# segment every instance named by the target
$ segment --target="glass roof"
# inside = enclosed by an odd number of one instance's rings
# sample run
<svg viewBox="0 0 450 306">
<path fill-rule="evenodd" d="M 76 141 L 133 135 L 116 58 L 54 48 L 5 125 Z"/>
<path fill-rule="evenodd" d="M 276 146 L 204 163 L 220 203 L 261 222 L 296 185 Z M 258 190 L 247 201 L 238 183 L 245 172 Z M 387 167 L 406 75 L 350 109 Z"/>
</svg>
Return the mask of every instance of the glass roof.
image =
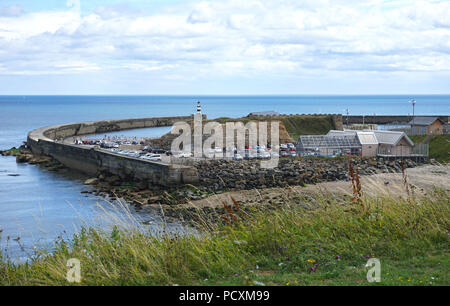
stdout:
<svg viewBox="0 0 450 306">
<path fill-rule="evenodd" d="M 315 136 L 300 136 L 298 142 L 299 145 L 304 148 L 319 148 L 323 147 L 330 148 L 353 148 L 357 147 L 357 148 L 361 147 L 357 139 L 356 135 L 337 136 L 321 135 Z"/>
</svg>

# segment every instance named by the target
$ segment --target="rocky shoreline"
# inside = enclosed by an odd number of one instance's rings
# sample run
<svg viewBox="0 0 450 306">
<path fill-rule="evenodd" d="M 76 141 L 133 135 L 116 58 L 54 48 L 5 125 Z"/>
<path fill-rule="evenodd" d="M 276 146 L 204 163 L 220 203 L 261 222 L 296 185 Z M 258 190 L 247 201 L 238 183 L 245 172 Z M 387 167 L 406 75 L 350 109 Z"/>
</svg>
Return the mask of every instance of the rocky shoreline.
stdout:
<svg viewBox="0 0 450 306">
<path fill-rule="evenodd" d="M 152 184 L 146 181 L 135 181 L 103 171 L 91 178 L 86 177 L 85 184 L 94 186 L 96 195 L 107 195 L 128 198 L 134 197 L 141 205 L 152 204 L 176 204 L 180 199 L 191 200 L 199 200 L 209 195 L 232 190 L 240 190 L 261 189 L 275 187 L 300 186 L 330 181 L 347 180 L 349 160 L 357 170 L 358 168 L 359 175 L 370 175 L 380 173 L 397 173 L 402 171 L 400 161 L 389 161 L 378 158 L 293 158 L 280 159 L 278 167 L 273 169 L 260 168 L 260 161 L 256 160 L 233 161 L 227 160 L 207 160 L 194 163 L 199 175 L 199 182 L 196 186 L 190 185 L 171 187 L 165 187 Z M 18 163 L 40 164 L 49 170 L 54 171 L 65 169 L 65 166 L 48 156 L 34 155 L 25 145 L 17 149 L 13 148 L 9 150 L 0 152 L 4 156 L 15 156 Z M 412 160 L 404 160 L 405 166 L 410 169 L 420 165 Z"/>
<path fill-rule="evenodd" d="M 67 172 L 68 168 L 56 160 L 51 157 L 42 155 L 34 155 L 24 144 L 18 148 L 14 147 L 8 150 L 2 151 L 0 149 L 0 156 L 9 156 L 16 157 L 16 163 L 27 163 L 33 165 L 38 165 L 44 168 L 49 171 L 56 172 Z"/>
<path fill-rule="evenodd" d="M 382 159 L 370 158 L 372 159 L 360 158 L 295 158 L 280 159 L 277 169 L 268 169 L 260 168 L 260 161 L 242 161 L 212 160 L 200 162 L 195 165 L 200 176 L 200 186 L 204 186 L 206 190 L 213 193 L 222 190 L 237 190 L 260 189 L 273 187 L 302 186 L 308 184 L 314 184 L 327 181 L 345 180 L 347 177 L 349 162 L 350 160 L 354 167 L 358 169 L 359 175 L 370 175 L 380 173 L 401 172 L 401 165 L 399 161 L 386 161 Z M 412 160 L 404 160 L 406 168 L 415 168 L 418 164 Z"/>
<path fill-rule="evenodd" d="M 146 181 L 135 181 L 103 171 L 90 178 L 86 177 L 85 184 L 93 187 L 93 191 L 83 191 L 100 196 L 107 197 L 112 200 L 119 198 L 135 206 L 138 210 L 146 206 L 154 206 L 163 207 L 166 216 L 179 218 L 187 220 L 196 220 L 199 213 L 198 209 L 186 207 L 187 203 L 204 199 L 216 194 L 232 191 L 274 188 L 287 188 L 291 186 L 302 186 L 324 182 L 348 180 L 348 165 L 350 160 L 361 176 L 383 173 L 397 173 L 402 171 L 400 161 L 386 161 L 382 159 L 348 158 L 297 158 L 295 159 L 280 159 L 278 168 L 272 169 L 265 169 L 260 167 L 260 161 L 256 160 L 235 161 L 223 160 L 209 160 L 198 162 L 193 164 L 197 169 L 200 179 L 198 185 L 187 185 L 172 187 L 165 187 L 152 184 Z M 65 166 L 48 156 L 35 156 L 26 146 L 22 146 L 18 149 L 14 148 L 0 152 L 2 156 L 15 156 L 18 163 L 37 164 L 50 171 L 69 171 Z M 203 207 L 201 215 L 206 215 L 216 219 L 225 212 L 224 208 Z M 420 165 L 411 160 L 405 160 L 405 167 L 412 168 Z M 245 208 L 248 203 L 241 202 L 237 204 Z M 279 202 L 274 199 L 268 204 L 275 205 Z"/>
</svg>

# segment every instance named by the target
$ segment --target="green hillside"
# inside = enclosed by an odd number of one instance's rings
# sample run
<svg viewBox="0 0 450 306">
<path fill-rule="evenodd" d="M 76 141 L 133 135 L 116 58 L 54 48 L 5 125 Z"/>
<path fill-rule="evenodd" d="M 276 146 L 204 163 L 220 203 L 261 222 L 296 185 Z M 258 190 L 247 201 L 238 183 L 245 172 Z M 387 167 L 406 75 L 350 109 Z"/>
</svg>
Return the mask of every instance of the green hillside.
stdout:
<svg viewBox="0 0 450 306">
<path fill-rule="evenodd" d="M 287 131 L 295 142 L 300 135 L 319 135 L 328 133 L 328 131 L 336 128 L 332 115 L 294 115 L 292 116 L 284 116 L 270 117 L 270 120 L 278 120 L 282 122 L 286 128 Z M 248 117 L 238 118 L 219 118 L 212 120 L 221 123 L 236 121 L 240 121 L 244 123 L 251 121 L 269 120 L 265 117 L 249 116 Z"/>
<path fill-rule="evenodd" d="M 280 121 L 284 124 L 287 130 L 293 139 L 297 140 L 300 135 L 316 135 L 327 134 L 331 130 L 336 128 L 332 116 L 290 116 L 288 117 L 279 117 Z"/>
<path fill-rule="evenodd" d="M 417 144 L 421 143 L 425 143 L 429 144 L 430 158 L 434 159 L 442 163 L 446 163 L 450 161 L 450 134 L 443 135 L 438 135 L 430 136 L 424 135 L 410 136 L 412 141 Z"/>
</svg>

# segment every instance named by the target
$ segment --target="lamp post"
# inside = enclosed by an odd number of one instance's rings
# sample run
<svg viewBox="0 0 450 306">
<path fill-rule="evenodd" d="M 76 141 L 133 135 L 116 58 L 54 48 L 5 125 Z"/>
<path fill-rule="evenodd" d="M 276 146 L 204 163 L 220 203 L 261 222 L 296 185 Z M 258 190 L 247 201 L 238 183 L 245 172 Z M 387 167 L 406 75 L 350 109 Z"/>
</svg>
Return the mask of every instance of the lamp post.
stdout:
<svg viewBox="0 0 450 306">
<path fill-rule="evenodd" d="M 414 122 L 415 112 L 415 108 L 416 100 L 412 99 L 408 101 L 412 104 L 413 110 L 413 115 L 411 131 L 414 136 L 415 133 L 414 132 L 415 126 Z"/>
<path fill-rule="evenodd" d="M 348 129 L 349 114 L 349 110 L 347 107 L 346 112 L 347 118 L 346 119 L 346 123 Z"/>
</svg>

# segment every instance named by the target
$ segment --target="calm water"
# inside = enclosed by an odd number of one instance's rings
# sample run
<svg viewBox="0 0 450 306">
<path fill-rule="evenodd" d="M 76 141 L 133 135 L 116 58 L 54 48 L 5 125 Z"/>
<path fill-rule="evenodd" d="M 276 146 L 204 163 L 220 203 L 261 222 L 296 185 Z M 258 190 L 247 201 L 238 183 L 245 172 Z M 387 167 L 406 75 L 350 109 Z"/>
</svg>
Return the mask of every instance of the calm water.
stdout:
<svg viewBox="0 0 450 306">
<path fill-rule="evenodd" d="M 0 96 L 0 149 L 7 149 L 13 146 L 19 146 L 26 138 L 26 134 L 33 129 L 54 124 L 110 119 L 184 115 L 190 114 L 195 111 L 197 99 L 202 102 L 203 111 L 209 118 L 246 116 L 249 112 L 273 110 L 283 113 L 344 113 L 347 107 L 352 115 L 407 115 L 413 111 L 407 101 L 411 98 L 417 99 L 416 114 L 429 115 L 437 114 L 441 115 L 450 114 L 450 95 L 436 95 L 434 96 L 329 96 L 230 96 L 226 97 L 216 96 L 211 97 L 177 96 L 38 96 Z M 12 157 L 0 157 L 0 229 L 3 229 L 2 238 L 2 249 L 6 246 L 6 237 L 20 237 L 26 251 L 30 252 L 34 244 L 44 245 L 65 231 L 68 236 L 75 231 L 85 222 L 107 226 L 98 220 L 99 211 L 96 204 L 102 203 L 103 199 L 95 196 L 82 194 L 89 187 L 82 185 L 83 177 L 51 173 L 31 165 L 17 165 Z M 167 128 L 137 131 L 120 132 L 116 135 L 157 137 L 167 132 Z M 9 248 L 14 256 L 25 256 L 16 242 L 9 242 Z M 138 213 L 145 219 L 155 219 L 155 230 L 158 226 L 157 216 L 153 212 Z M 11 176 L 7 174 L 19 174 L 19 176 Z"/>
</svg>

